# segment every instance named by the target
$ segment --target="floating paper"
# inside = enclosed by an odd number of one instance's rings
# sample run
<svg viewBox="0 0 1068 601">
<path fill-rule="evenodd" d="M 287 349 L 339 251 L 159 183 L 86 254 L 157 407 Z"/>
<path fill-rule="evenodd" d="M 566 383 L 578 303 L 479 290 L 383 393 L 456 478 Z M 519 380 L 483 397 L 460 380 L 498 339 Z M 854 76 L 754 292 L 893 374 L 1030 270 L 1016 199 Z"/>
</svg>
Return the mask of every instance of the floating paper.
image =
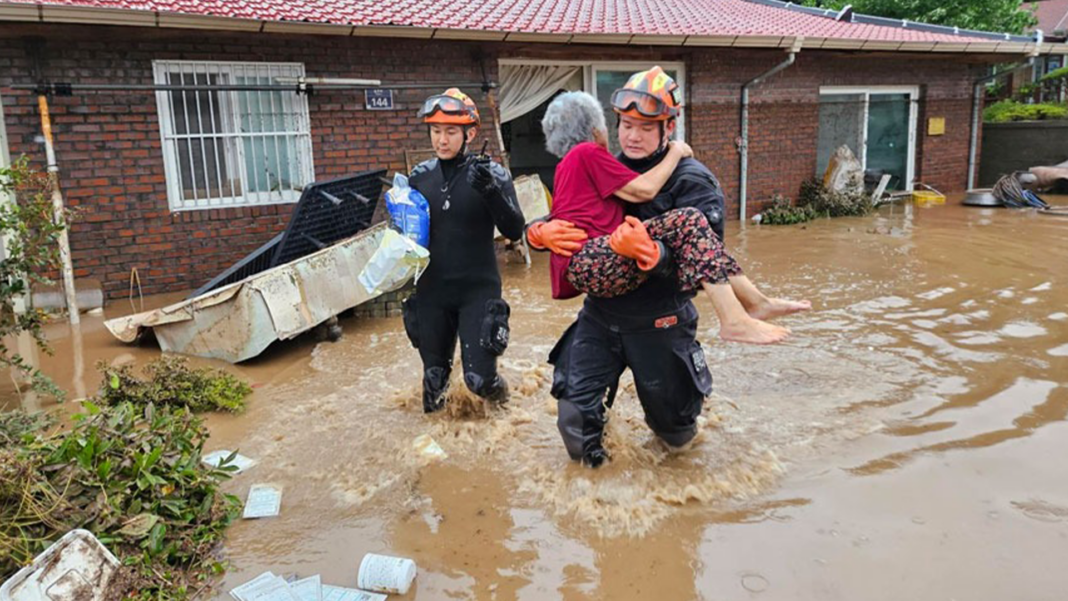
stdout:
<svg viewBox="0 0 1068 601">
<path fill-rule="evenodd" d="M 322 596 L 322 587 L 320 575 L 315 575 L 289 584 L 291 588 L 302 601 L 323 601 Z"/>
<path fill-rule="evenodd" d="M 243 513 L 243 518 L 248 519 L 277 516 L 279 514 L 282 494 L 282 487 L 274 484 L 255 484 L 250 489 Z"/>
<path fill-rule="evenodd" d="M 246 601 L 301 601 L 301 598 L 297 596 L 286 581 L 280 577 L 276 577 L 273 581 L 269 581 L 262 586 L 253 589 L 246 594 Z"/>
<path fill-rule="evenodd" d="M 383 594 L 372 593 L 355 589 L 351 589 L 327 585 L 322 585 L 322 601 L 387 601 L 387 595 Z"/>
<path fill-rule="evenodd" d="M 231 590 L 230 595 L 239 601 L 248 601 L 247 594 L 256 589 L 274 581 L 278 577 L 270 571 L 267 571 L 253 579 Z"/>
</svg>

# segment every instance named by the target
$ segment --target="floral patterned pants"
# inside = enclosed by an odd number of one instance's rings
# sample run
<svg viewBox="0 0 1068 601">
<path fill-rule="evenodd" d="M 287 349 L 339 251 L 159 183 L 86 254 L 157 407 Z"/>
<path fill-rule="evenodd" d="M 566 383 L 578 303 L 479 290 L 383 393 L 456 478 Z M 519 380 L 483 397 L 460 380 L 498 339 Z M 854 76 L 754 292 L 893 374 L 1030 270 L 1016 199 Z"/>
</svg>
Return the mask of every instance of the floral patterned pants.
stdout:
<svg viewBox="0 0 1068 601">
<path fill-rule="evenodd" d="M 684 208 L 673 210 L 644 222 L 650 237 L 661 242 L 672 251 L 675 268 L 675 277 L 682 291 L 699 290 L 703 283 L 718 284 L 728 283 L 728 276 L 742 275 L 742 269 L 732 257 L 726 253 L 724 246 L 709 224 L 705 215 L 695 208 Z M 571 259 L 567 272 L 568 281 L 580 291 L 595 297 L 608 298 L 622 295 L 637 289 L 650 275 L 640 269 L 635 260 L 616 254 L 609 245 L 609 235 L 590 240 Z"/>
</svg>

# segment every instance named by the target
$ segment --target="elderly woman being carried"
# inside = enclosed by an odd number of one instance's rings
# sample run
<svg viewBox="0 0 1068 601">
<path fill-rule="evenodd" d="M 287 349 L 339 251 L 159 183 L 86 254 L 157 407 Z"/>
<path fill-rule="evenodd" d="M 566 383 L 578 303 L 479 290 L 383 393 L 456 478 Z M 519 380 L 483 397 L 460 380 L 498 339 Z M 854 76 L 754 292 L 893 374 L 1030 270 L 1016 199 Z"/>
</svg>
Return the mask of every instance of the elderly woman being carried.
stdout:
<svg viewBox="0 0 1068 601">
<path fill-rule="evenodd" d="M 735 288 L 754 286 L 729 254 L 701 211 L 690 208 L 676 209 L 644 222 L 624 214 L 624 203 L 642 203 L 652 200 L 684 157 L 692 156 L 692 150 L 684 142 L 672 141 L 663 162 L 642 175 L 630 170 L 608 153 L 608 137 L 603 110 L 597 99 L 583 92 L 567 92 L 557 97 L 549 106 L 542 122 L 548 151 L 562 158 L 556 169 L 552 220 L 564 220 L 584 231 L 589 239 L 573 257 L 554 253 L 550 263 L 553 298 L 568 298 L 584 293 L 597 297 L 614 297 L 633 291 L 653 273 L 674 276 L 683 290 L 704 290 L 711 300 L 721 324 L 720 335 L 724 340 L 766 345 L 783 341 L 790 330 L 750 317 L 736 296 Z M 783 301 L 798 311 L 809 309 L 809 302 Z"/>
</svg>

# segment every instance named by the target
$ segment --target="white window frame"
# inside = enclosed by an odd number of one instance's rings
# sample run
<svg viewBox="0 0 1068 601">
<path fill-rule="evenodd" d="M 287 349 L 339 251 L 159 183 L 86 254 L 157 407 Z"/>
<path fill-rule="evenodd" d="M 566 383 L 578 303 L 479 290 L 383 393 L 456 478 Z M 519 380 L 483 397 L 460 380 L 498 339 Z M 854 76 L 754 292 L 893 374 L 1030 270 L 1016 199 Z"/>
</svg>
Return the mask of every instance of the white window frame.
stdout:
<svg viewBox="0 0 1068 601">
<path fill-rule="evenodd" d="M 300 190 L 252 191 L 250 185 L 244 139 L 274 140 L 275 149 L 280 155 L 279 134 L 239 131 L 242 117 L 238 107 L 239 94 L 258 94 L 254 92 L 220 91 L 218 95 L 221 124 L 213 124 L 216 134 L 190 134 L 188 139 L 193 140 L 217 137 L 233 141 L 233 151 L 216 158 L 216 165 L 225 162 L 230 179 L 240 181 L 241 194 L 211 196 L 209 172 L 209 197 L 198 197 L 194 189 L 194 199 L 184 198 L 181 169 L 177 154 L 177 136 L 170 92 L 157 90 L 156 95 L 169 207 L 173 212 L 296 203 L 300 197 Z M 236 77 L 304 77 L 304 63 L 232 61 L 155 60 L 152 64 L 155 84 L 168 84 L 168 74 L 178 72 L 188 75 L 229 74 L 229 83 L 236 83 Z M 295 161 L 295 169 L 291 166 L 288 175 L 297 177 L 305 186 L 315 180 L 307 96 L 294 94 L 290 98 L 284 95 L 281 101 L 285 119 L 294 121 L 287 125 L 284 145 L 291 161 Z M 270 98 L 273 113 L 275 99 L 272 92 Z M 186 101 L 185 108 L 195 103 L 200 110 L 199 103 Z M 221 193 L 223 182 L 215 181 Z M 255 145 L 251 155 L 255 163 Z M 195 117 L 202 122 L 203 113 Z M 193 115 L 186 115 L 187 124 Z"/>
<path fill-rule="evenodd" d="M 909 135 L 905 191 L 912 191 L 914 187 L 917 134 L 918 106 L 920 86 L 821 86 L 819 90 L 819 96 L 839 94 L 855 94 L 864 96 L 864 106 L 862 120 L 862 151 L 860 158 L 863 170 L 867 168 L 868 141 L 868 123 L 870 99 L 871 94 L 908 94 L 910 99 L 909 122 Z"/>
<path fill-rule="evenodd" d="M 686 98 L 687 83 L 685 63 L 668 61 L 591 61 L 569 60 L 545 60 L 525 58 L 511 58 L 507 59 L 499 59 L 499 65 L 540 66 L 578 66 L 583 68 L 583 90 L 597 98 L 596 81 L 596 75 L 598 70 L 615 71 L 631 71 L 632 73 L 646 70 L 658 65 L 667 71 L 675 71 L 678 75 L 676 82 L 679 86 L 683 98 Z M 686 101 L 677 120 L 676 138 L 685 141 Z"/>
</svg>

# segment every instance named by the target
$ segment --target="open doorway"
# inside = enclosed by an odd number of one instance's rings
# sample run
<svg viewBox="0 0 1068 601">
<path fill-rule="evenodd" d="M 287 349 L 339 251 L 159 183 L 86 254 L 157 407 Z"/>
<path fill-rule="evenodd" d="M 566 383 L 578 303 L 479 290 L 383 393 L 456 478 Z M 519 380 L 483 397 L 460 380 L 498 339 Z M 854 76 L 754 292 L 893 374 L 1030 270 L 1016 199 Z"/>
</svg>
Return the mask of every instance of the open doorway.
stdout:
<svg viewBox="0 0 1068 601">
<path fill-rule="evenodd" d="M 567 62 L 553 63 L 536 63 L 501 61 L 501 109 L 502 135 L 509 158 L 513 176 L 535 174 L 552 190 L 554 172 L 558 159 L 545 150 L 545 141 L 541 126 L 541 121 L 551 100 L 564 91 L 583 90 L 584 71 L 580 64 Z"/>
<path fill-rule="evenodd" d="M 510 160 L 510 166 L 513 177 L 518 177 L 524 175 L 537 174 L 545 185 L 551 190 L 553 189 L 553 176 L 558 159 L 545 149 L 545 139 L 541 126 L 541 121 L 549 104 L 555 96 L 564 92 L 560 91 L 528 113 L 502 124 L 502 135 Z"/>
</svg>

